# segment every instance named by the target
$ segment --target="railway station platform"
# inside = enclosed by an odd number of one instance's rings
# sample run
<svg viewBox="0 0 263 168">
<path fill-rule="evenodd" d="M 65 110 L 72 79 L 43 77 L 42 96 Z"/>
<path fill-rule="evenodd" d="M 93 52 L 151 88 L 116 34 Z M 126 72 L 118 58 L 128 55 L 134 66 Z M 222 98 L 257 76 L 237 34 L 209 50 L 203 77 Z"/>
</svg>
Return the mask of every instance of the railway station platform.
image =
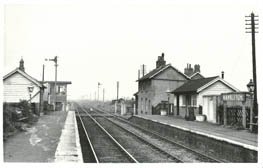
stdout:
<svg viewBox="0 0 263 168">
<path fill-rule="evenodd" d="M 69 111 L 66 119 L 64 127 L 62 131 L 58 145 L 56 150 L 54 163 L 55 162 L 78 162 L 82 163 L 83 162 L 81 148 L 80 144 L 79 135 L 76 118 L 75 115 L 75 111 Z"/>
<path fill-rule="evenodd" d="M 237 145 L 249 149 L 256 151 L 258 151 L 258 134 L 253 133 L 248 130 L 239 130 L 228 127 L 221 125 L 206 122 L 192 121 L 186 121 L 184 118 L 175 116 L 171 116 L 151 115 L 145 115 L 141 114 L 139 115 L 133 115 L 133 117 L 137 117 L 142 118 L 156 122 L 183 130 L 202 135 L 218 140 L 228 142 L 228 143 Z M 101 109 L 117 115 L 118 115 L 123 118 L 128 119 L 132 116 L 130 115 L 121 115 L 105 109 Z"/>
<path fill-rule="evenodd" d="M 162 136 L 170 139 L 178 143 L 187 147 L 206 154 L 212 157 L 218 158 L 223 162 L 253 163 L 258 162 L 258 135 L 250 132 L 247 130 L 239 130 L 219 125 L 206 122 L 192 121 L 187 121 L 183 118 L 179 118 L 176 116 L 145 115 L 135 115 L 131 117 L 130 116 L 129 121 L 146 129 L 156 133 Z"/>
<path fill-rule="evenodd" d="M 32 162 L 36 163 L 51 162 L 82 162 L 82 157 L 81 152 L 79 144 L 78 135 L 74 111 L 56 111 L 54 112 L 50 112 L 46 115 L 41 115 L 38 121 L 24 131 L 17 134 L 7 139 L 3 144 L 4 162 Z M 73 150 L 69 153 L 68 150 Z"/>
<path fill-rule="evenodd" d="M 149 115 L 136 115 L 136 117 L 138 117 L 150 120 L 174 127 L 184 130 L 192 132 L 198 134 L 210 137 L 211 138 L 223 141 L 240 146 L 242 146 L 249 149 L 258 151 L 257 150 L 258 142 L 258 134 L 252 133 L 248 131 L 250 130 L 239 130 L 224 126 L 206 122 L 192 121 L 187 121 L 183 118 L 180 118 L 175 116 L 171 116 Z"/>
</svg>

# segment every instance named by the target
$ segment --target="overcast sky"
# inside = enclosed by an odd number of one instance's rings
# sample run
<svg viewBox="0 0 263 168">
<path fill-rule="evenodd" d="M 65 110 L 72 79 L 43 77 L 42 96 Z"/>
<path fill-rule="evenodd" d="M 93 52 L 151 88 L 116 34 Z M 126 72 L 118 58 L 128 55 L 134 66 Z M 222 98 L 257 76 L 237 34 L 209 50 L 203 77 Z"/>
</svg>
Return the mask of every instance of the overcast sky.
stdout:
<svg viewBox="0 0 263 168">
<path fill-rule="evenodd" d="M 59 3 L 45 4 L 38 3 L 32 4 L 27 3 L 19 5 L 11 4 L 4 5 L 4 75 L 18 67 L 21 56 L 23 56 L 26 72 L 37 79 L 42 80 L 42 65 L 45 64 L 45 80 L 54 80 L 54 62 L 44 62 L 44 58 L 53 58 L 56 54 L 58 58 L 58 80 L 73 81 L 68 90 L 70 98 L 80 98 L 85 95 L 94 98 L 98 82 L 102 83 L 100 94 L 101 99 L 102 88 L 105 88 L 105 99 L 116 99 L 116 82 L 120 81 L 120 97 L 132 97 L 137 90 L 137 82 L 138 70 L 142 64 L 146 65 L 147 71 L 154 69 L 157 58 L 163 51 L 165 55 L 165 60 L 183 73 L 187 63 L 193 64 L 200 64 L 202 74 L 206 77 L 220 75 L 221 71 L 225 71 L 225 80 L 241 90 L 246 91 L 246 85 L 252 77 L 251 34 L 245 34 L 245 15 L 249 15 L 252 11 L 260 16 L 260 21 L 263 15 L 263 6 L 262 1 L 248 0 L 236 1 L 232 0 L 224 1 L 191 1 L 157 0 L 152 1 L 142 0 L 114 0 L 94 1 L 83 3 L 71 3 L 63 4 Z M 259 25 L 260 31 L 256 38 L 258 62 L 263 61 L 259 57 L 262 53 L 262 27 L 262 20 Z M 258 65 L 258 72 L 263 72 L 262 67 Z M 259 80 L 263 79 L 258 75 Z"/>
</svg>

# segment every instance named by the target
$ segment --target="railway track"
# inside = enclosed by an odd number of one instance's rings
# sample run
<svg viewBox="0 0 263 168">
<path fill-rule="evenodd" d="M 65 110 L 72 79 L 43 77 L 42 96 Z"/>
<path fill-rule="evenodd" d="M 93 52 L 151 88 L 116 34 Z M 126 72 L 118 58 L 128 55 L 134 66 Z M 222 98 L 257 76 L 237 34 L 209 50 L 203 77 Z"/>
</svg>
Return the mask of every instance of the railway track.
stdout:
<svg viewBox="0 0 263 168">
<path fill-rule="evenodd" d="M 101 110 L 93 108 L 94 109 L 93 113 L 94 115 L 107 116 L 108 120 L 110 120 L 117 125 L 118 125 L 127 129 L 135 134 L 136 134 L 148 140 L 150 143 L 155 144 L 172 155 L 178 158 L 183 162 L 217 162 L 215 163 L 221 162 L 225 162 L 227 161 L 217 159 L 207 155 L 195 150 L 189 148 L 183 145 L 166 138 L 155 133 L 138 126 L 132 123 L 127 120 L 120 117 L 116 115 L 111 114 Z"/>
<path fill-rule="evenodd" d="M 103 116 L 106 114 L 100 114 L 95 111 L 88 111 L 80 107 L 78 108 L 80 118 L 82 118 L 84 127 L 93 128 L 88 130 L 88 134 L 94 134 L 95 136 L 90 135 L 90 140 L 93 145 L 95 153 L 97 154 L 98 160 L 102 160 L 105 155 L 111 156 L 111 151 L 105 149 L 104 146 L 107 141 L 103 141 L 97 142 L 100 138 L 99 130 L 95 128 L 99 125 L 100 129 L 105 130 L 107 134 L 114 138 L 117 143 L 121 144 L 122 148 L 126 150 L 129 154 L 131 156 L 138 162 L 144 163 L 163 162 L 182 162 L 181 160 L 168 153 L 157 146 L 153 144 L 146 139 L 114 123 L 108 119 L 109 115 L 106 113 L 107 117 Z M 127 160 L 119 158 L 119 160 L 114 159 L 114 162 L 127 162 Z M 105 161 L 107 162 L 114 158 L 108 158 L 110 159 Z M 101 152 L 99 157 L 98 154 L 99 152 Z M 100 162 L 105 162 L 104 160 Z M 96 141 L 96 144 L 93 143 Z M 100 149 L 103 148 L 103 150 Z"/>
<path fill-rule="evenodd" d="M 86 113 L 78 107 L 77 112 L 77 116 L 79 119 L 83 128 L 88 142 L 91 147 L 92 153 L 96 163 L 108 163 L 106 162 L 115 163 L 113 162 L 120 163 L 138 163 L 138 161 L 123 148 L 106 130 L 95 120 L 90 116 L 86 115 L 82 115 Z"/>
</svg>

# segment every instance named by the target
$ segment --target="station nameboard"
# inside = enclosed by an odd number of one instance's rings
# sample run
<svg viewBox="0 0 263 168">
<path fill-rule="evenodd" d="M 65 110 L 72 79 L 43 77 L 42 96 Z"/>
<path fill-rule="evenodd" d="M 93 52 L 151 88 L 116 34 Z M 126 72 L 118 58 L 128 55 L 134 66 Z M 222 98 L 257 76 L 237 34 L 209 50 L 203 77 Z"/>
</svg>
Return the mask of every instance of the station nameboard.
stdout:
<svg viewBox="0 0 263 168">
<path fill-rule="evenodd" d="M 222 94 L 222 97 L 223 101 L 239 101 L 239 102 L 247 100 L 246 99 L 246 95 L 243 91 L 242 93 L 230 93 Z"/>
</svg>

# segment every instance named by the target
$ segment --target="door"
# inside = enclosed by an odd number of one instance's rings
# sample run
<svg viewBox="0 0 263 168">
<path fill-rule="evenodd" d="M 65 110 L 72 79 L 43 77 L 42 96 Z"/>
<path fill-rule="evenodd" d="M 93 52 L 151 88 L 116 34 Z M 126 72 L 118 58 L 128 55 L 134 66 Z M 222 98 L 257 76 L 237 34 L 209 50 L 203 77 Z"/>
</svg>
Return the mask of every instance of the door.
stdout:
<svg viewBox="0 0 263 168">
<path fill-rule="evenodd" d="M 209 97 L 208 100 L 208 121 L 213 122 L 214 116 L 213 100 L 213 97 Z"/>
<path fill-rule="evenodd" d="M 208 108 L 208 104 L 209 100 L 208 102 L 208 97 L 203 97 L 203 115 L 207 115 L 205 116 L 208 117 L 208 110 L 209 112 Z"/>
<path fill-rule="evenodd" d="M 210 122 L 216 123 L 216 108 L 214 107 L 215 103 L 214 104 L 215 98 L 214 100 L 213 96 L 207 96 L 203 97 L 203 114 L 206 115 L 207 121 Z"/>
</svg>

